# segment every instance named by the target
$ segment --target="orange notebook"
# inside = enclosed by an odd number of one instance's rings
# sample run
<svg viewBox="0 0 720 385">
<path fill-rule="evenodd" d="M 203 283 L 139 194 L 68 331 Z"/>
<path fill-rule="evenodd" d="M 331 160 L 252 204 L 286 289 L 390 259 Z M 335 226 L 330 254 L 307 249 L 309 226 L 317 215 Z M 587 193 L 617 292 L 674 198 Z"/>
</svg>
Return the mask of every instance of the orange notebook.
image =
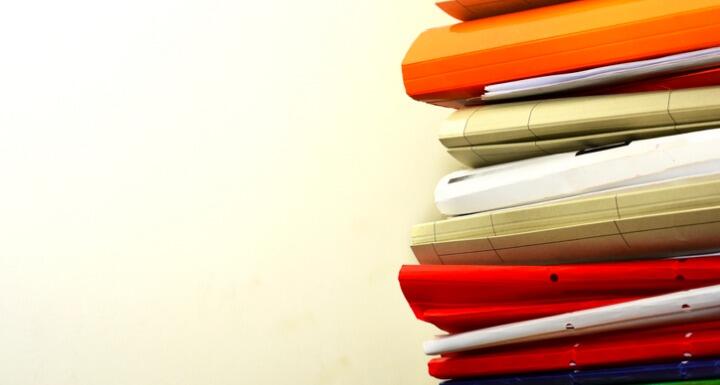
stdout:
<svg viewBox="0 0 720 385">
<path fill-rule="evenodd" d="M 457 19 L 465 21 L 519 11 L 566 2 L 571 0 L 449 0 L 436 2 L 436 5 L 451 16 Z"/>
<path fill-rule="evenodd" d="M 646 59 L 678 53 L 720 46 L 720 0 L 669 1 L 665 0 L 583 0 L 501 15 L 428 30 L 418 37 L 406 55 L 402 67 L 406 91 L 413 98 L 440 105 L 453 105 L 455 101 L 481 96 L 486 85 Z"/>
</svg>

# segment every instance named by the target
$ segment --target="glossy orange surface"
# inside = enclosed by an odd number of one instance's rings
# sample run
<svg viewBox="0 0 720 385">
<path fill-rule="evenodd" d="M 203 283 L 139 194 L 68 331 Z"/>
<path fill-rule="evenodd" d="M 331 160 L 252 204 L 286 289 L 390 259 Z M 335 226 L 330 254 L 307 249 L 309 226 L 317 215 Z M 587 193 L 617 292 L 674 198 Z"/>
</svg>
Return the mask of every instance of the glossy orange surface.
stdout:
<svg viewBox="0 0 720 385">
<path fill-rule="evenodd" d="M 482 95 L 486 85 L 631 61 L 720 46 L 720 0 L 667 1 L 663 0 L 588 0 L 577 1 L 471 21 L 426 31 L 419 36 L 408 52 L 403 62 L 403 75 L 407 93 L 414 98 L 438 104 Z"/>
</svg>

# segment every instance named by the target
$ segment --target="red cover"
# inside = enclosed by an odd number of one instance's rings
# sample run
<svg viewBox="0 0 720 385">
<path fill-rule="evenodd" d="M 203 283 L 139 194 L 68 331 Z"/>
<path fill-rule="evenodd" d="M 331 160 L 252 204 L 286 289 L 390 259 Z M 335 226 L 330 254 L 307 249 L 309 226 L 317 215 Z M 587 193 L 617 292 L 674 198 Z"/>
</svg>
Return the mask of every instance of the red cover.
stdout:
<svg viewBox="0 0 720 385">
<path fill-rule="evenodd" d="M 716 357 L 720 354 L 720 320 L 686 325 L 676 325 L 650 329 L 634 330 L 593 335 L 527 344 L 512 345 L 488 350 L 455 354 L 433 359 L 428 363 L 430 375 L 439 378 L 455 378 L 489 376 L 590 368 L 671 362 L 697 358 Z"/>
<path fill-rule="evenodd" d="M 410 265 L 401 267 L 399 279 L 402 290 L 416 317 L 451 333 L 462 332 L 496 325 L 538 318 L 683 290 L 720 284 L 720 255 L 700 258 L 655 260 L 613 263 L 551 266 L 510 266 Z"/>
</svg>

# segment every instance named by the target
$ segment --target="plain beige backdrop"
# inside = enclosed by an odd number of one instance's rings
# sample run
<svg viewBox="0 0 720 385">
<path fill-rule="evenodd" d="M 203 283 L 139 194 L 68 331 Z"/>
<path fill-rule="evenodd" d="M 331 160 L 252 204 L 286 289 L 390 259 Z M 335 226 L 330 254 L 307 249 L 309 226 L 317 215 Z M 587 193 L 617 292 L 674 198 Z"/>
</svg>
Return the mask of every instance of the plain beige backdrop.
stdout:
<svg viewBox="0 0 720 385">
<path fill-rule="evenodd" d="M 0 4 L 0 383 L 5 384 L 149 384 L 309 384 L 431 384 L 420 343 L 438 331 L 415 320 L 400 291 L 395 277 L 401 264 L 415 262 L 407 245 L 411 224 L 440 217 L 432 204 L 434 184 L 447 171 L 459 168 L 436 140 L 437 125 L 450 111 L 409 100 L 402 89 L 400 63 L 407 47 L 423 28 L 452 22 L 428 1 L 398 0 L 201 0 L 51 1 L 27 0 Z"/>
</svg>

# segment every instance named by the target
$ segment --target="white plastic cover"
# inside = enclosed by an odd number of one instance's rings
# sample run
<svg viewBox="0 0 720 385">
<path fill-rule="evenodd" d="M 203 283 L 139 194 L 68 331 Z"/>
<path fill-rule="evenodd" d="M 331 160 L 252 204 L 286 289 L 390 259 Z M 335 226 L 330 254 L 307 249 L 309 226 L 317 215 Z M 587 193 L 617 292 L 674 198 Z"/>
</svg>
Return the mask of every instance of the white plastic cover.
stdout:
<svg viewBox="0 0 720 385">
<path fill-rule="evenodd" d="M 663 181 L 672 179 L 711 174 L 720 172 L 720 129 L 709 130 L 637 141 L 628 144 L 588 153 L 575 152 L 558 154 L 523 160 L 471 170 L 464 170 L 452 173 L 441 179 L 435 190 L 435 201 L 438 208 L 443 214 L 453 216 L 517 206 Z"/>
<path fill-rule="evenodd" d="M 532 320 L 519 322 L 441 337 L 424 343 L 423 347 L 426 354 L 430 355 L 471 350 L 514 343 L 535 341 L 616 330 L 665 324 L 680 323 L 720 317 L 720 284 L 702 288 L 679 292 L 612 305 Z"/>
</svg>

